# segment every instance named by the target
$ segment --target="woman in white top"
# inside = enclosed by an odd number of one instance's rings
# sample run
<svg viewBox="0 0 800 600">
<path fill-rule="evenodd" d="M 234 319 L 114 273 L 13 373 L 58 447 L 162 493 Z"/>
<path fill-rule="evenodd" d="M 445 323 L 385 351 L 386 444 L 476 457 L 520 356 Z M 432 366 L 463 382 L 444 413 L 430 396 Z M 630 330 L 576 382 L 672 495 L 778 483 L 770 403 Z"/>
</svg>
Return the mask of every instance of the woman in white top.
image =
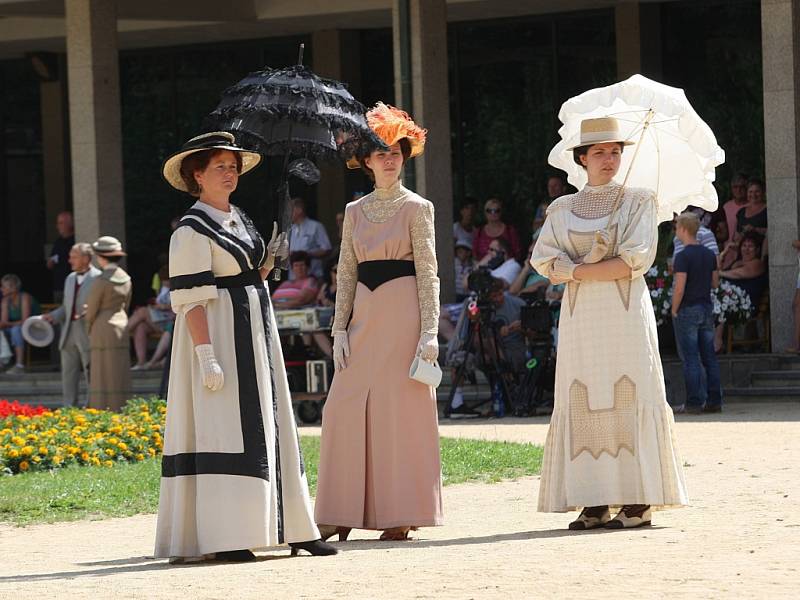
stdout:
<svg viewBox="0 0 800 600">
<path fill-rule="evenodd" d="M 165 162 L 164 177 L 174 187 L 200 197 L 179 222 L 170 242 L 169 268 L 172 306 L 176 314 L 170 373 L 155 557 L 170 557 L 171 562 L 207 559 L 234 561 L 254 560 L 253 550 L 289 542 L 294 555 L 300 548 L 317 555 L 334 554 L 336 549 L 321 541 L 313 516 L 273 308 L 263 280 L 272 269 L 276 255 L 286 254 L 286 242 L 275 233 L 266 245 L 247 215 L 228 201 L 241 175 L 257 165 L 261 156 L 238 147 L 232 134 L 217 132 L 195 137 Z"/>
<path fill-rule="evenodd" d="M 666 400 L 653 308 L 644 276 L 655 259 L 657 240 L 657 206 L 653 190 L 623 187 L 613 179 L 619 169 L 623 146 L 629 144 L 619 134 L 615 118 L 585 119 L 581 127 L 581 142 L 573 150 L 575 161 L 587 170 L 588 184 L 577 193 L 560 197 L 548 207 L 547 216 L 531 258 L 532 267 L 555 283 L 567 283 L 560 315 L 554 410 L 546 443 L 539 497 L 539 511 L 560 512 L 584 508 L 569 529 L 624 528 L 651 524 L 651 506 L 679 506 L 688 504 L 681 464 L 675 445 L 672 412 Z M 622 507 L 611 520 L 609 507 Z"/>
</svg>

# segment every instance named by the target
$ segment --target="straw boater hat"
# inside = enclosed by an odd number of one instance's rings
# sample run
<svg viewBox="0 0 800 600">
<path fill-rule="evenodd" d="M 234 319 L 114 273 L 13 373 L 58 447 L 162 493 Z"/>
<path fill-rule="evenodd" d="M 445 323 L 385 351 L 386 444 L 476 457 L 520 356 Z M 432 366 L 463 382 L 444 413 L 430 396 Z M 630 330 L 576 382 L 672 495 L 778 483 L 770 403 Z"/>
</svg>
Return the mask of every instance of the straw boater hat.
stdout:
<svg viewBox="0 0 800 600">
<path fill-rule="evenodd" d="M 91 245 L 96 255 L 107 257 L 118 257 L 127 256 L 127 254 L 123 251 L 121 243 L 117 238 L 110 236 L 101 236 Z"/>
<path fill-rule="evenodd" d="M 411 149 L 410 158 L 423 154 L 427 130 L 418 126 L 407 113 L 393 106 L 378 102 L 366 115 L 368 125 L 386 145 L 390 147 L 405 137 L 408 141 Z M 352 157 L 346 162 L 349 169 L 357 169 L 361 166 L 358 157 Z"/>
<path fill-rule="evenodd" d="M 581 147 L 590 146 L 595 144 L 617 142 L 627 146 L 635 143 L 627 139 L 620 134 L 618 120 L 612 117 L 601 117 L 599 118 L 583 119 L 581 122 L 580 133 L 578 142 L 566 149 L 570 151 Z"/>
<path fill-rule="evenodd" d="M 202 151 L 214 149 L 227 150 L 239 153 L 242 159 L 242 167 L 240 175 L 244 174 L 256 167 L 261 161 L 260 154 L 245 149 L 236 145 L 235 137 L 232 133 L 218 131 L 206 133 L 195 137 L 187 141 L 183 146 L 181 150 L 171 156 L 165 161 L 162 172 L 164 177 L 170 185 L 179 190 L 185 192 L 189 191 L 180 173 L 181 165 L 184 159 L 191 154 Z"/>
</svg>

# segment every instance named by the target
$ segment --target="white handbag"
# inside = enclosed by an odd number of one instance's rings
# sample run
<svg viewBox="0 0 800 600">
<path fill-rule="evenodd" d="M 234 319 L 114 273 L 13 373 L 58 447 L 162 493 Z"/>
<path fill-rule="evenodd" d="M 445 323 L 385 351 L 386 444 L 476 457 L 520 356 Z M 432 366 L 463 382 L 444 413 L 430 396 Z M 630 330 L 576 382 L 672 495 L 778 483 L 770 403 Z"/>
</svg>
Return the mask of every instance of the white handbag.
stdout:
<svg viewBox="0 0 800 600">
<path fill-rule="evenodd" d="M 420 356 L 415 356 L 409 371 L 409 377 L 424 384 L 431 386 L 435 388 L 440 385 L 442 377 L 442 371 L 437 361 L 430 362 L 421 358 Z"/>
</svg>

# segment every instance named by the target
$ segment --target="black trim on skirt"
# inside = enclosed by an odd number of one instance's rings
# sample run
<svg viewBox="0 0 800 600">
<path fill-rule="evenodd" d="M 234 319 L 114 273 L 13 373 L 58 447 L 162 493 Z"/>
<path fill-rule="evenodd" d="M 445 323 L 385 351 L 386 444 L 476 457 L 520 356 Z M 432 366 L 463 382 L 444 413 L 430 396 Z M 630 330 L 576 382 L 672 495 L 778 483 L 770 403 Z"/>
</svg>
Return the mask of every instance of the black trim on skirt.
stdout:
<svg viewBox="0 0 800 600">
<path fill-rule="evenodd" d="M 229 287 L 233 316 L 239 407 L 242 436 L 244 449 L 244 453 L 202 452 L 164 455 L 162 459 L 162 477 L 170 477 L 205 474 L 214 474 L 248 476 L 266 480 L 270 480 L 268 457 L 256 371 L 250 308 L 247 292 L 242 285 Z"/>
<path fill-rule="evenodd" d="M 414 262 L 409 260 L 375 260 L 361 262 L 357 264 L 358 281 L 364 284 L 372 291 L 376 290 L 380 285 L 397 278 L 416 275 Z"/>
</svg>

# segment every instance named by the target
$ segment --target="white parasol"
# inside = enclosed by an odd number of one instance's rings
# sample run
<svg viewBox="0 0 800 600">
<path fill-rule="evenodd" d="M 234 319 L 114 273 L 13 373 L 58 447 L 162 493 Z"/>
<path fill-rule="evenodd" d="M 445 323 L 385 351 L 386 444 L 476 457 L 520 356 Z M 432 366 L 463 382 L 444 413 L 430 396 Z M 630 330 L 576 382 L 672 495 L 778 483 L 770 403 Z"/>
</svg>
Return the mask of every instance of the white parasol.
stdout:
<svg viewBox="0 0 800 600">
<path fill-rule="evenodd" d="M 589 90 L 564 102 L 558 115 L 563 125 L 559 130 L 561 139 L 551 151 L 548 160 L 551 165 L 567 172 L 569 182 L 580 190 L 587 182 L 587 172 L 575 163 L 570 148 L 579 142 L 581 120 L 608 116 L 617 119 L 623 137 L 637 144 L 624 152 L 618 178 L 627 187 L 645 187 L 656 191 L 659 222 L 671 220 L 674 214 L 683 212 L 689 204 L 712 212 L 718 208 L 718 197 L 714 186 L 715 168 L 724 162 L 725 156 L 712 131 L 691 106 L 683 90 L 659 83 L 637 74 L 624 81 L 605 87 Z"/>
</svg>

